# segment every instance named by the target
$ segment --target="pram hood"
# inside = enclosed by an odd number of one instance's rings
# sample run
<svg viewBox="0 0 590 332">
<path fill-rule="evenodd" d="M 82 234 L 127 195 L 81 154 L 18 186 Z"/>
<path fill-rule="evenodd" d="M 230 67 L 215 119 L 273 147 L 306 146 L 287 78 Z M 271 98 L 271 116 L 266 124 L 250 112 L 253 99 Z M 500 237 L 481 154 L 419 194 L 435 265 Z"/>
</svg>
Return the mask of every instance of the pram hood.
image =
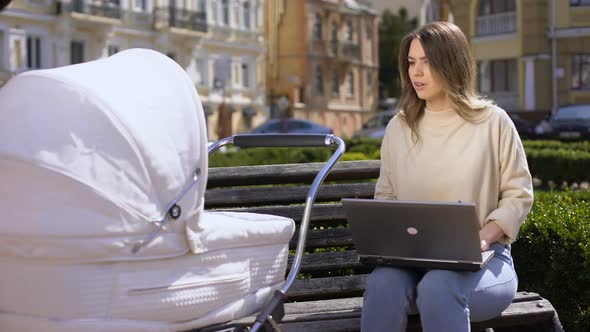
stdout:
<svg viewBox="0 0 590 332">
<path fill-rule="evenodd" d="M 203 109 L 193 84 L 181 67 L 163 54 L 145 49 L 130 49 L 107 58 L 82 64 L 23 73 L 10 80 L 0 91 L 0 258 L 8 258 L 95 262 L 146 259 L 177 256 L 190 251 L 185 228 L 197 229 L 207 178 L 207 136 Z M 199 183 L 181 199 L 182 214 L 179 219 L 171 221 L 154 241 L 135 254 L 131 252 L 134 245 L 143 239 L 157 227 L 154 222 L 162 219 L 167 205 L 189 184 L 196 169 L 200 170 Z"/>
</svg>

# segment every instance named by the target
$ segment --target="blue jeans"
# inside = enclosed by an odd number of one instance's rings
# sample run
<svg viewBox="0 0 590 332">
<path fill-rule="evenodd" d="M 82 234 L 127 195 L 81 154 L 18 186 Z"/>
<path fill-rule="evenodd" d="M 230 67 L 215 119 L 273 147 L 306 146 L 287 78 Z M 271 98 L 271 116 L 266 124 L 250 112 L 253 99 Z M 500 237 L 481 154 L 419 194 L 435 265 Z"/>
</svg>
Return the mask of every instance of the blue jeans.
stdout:
<svg viewBox="0 0 590 332">
<path fill-rule="evenodd" d="M 470 331 L 470 321 L 482 321 L 498 316 L 512 301 L 516 293 L 518 280 L 514 269 L 509 245 L 494 243 L 490 248 L 496 252 L 489 262 L 478 272 L 469 272 L 442 270 L 433 270 L 423 271 L 382 266 L 376 267 L 369 277 L 364 295 L 364 302 L 361 319 L 361 332 L 383 331 L 406 331 L 407 315 L 419 313 L 423 331 L 450 331 L 455 332 Z"/>
</svg>

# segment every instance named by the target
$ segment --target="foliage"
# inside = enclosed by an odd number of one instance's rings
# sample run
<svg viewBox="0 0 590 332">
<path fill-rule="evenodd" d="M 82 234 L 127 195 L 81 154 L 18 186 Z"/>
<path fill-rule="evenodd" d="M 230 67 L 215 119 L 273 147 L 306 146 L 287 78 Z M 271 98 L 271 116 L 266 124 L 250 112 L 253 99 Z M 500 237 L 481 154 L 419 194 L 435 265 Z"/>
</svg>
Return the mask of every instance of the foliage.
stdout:
<svg viewBox="0 0 590 332">
<path fill-rule="evenodd" d="M 519 288 L 537 292 L 550 301 L 555 307 L 566 330 L 577 331 L 590 331 L 590 272 L 590 213 L 590 191 L 578 191 L 576 192 L 544 192 L 536 193 L 533 208 L 521 230 L 519 238 L 513 247 L 513 255 L 517 271 L 519 275 Z"/>
<path fill-rule="evenodd" d="M 585 151 L 563 148 L 554 149 L 550 148 L 536 149 L 531 148 L 527 149 L 525 148 L 530 171 L 533 176 L 546 181 L 550 180 L 557 181 L 581 181 L 590 179 L 590 151 Z"/>
<path fill-rule="evenodd" d="M 332 153 L 328 148 L 250 148 L 246 149 L 241 149 L 231 150 L 224 152 L 219 151 L 211 155 L 209 159 L 209 167 L 220 167 L 235 166 L 256 165 L 275 164 L 302 163 L 318 161 L 324 161 L 328 160 Z"/>
<path fill-rule="evenodd" d="M 398 97 L 401 93 L 401 86 L 398 59 L 400 44 L 404 35 L 414 30 L 417 26 L 418 21 L 416 17 L 409 19 L 407 10 L 402 6 L 396 15 L 389 10 L 385 10 L 382 15 L 379 28 L 379 81 L 383 86 L 385 95 L 389 97 Z"/>
<path fill-rule="evenodd" d="M 535 177 L 541 179 L 545 184 L 549 181 L 559 182 L 564 181 L 590 181 L 590 142 L 572 142 L 568 143 L 557 141 L 523 141 L 531 174 Z M 225 166 L 297 163 L 326 161 L 331 155 L 330 149 L 326 148 L 253 148 L 224 153 L 217 152 L 210 157 L 210 167 Z M 345 139 L 347 149 L 340 161 L 357 160 L 366 160 L 379 159 L 381 140 L 365 138 Z"/>
<path fill-rule="evenodd" d="M 533 149 L 563 149 L 590 152 L 590 141 L 584 141 L 568 142 L 553 140 L 524 140 L 523 144 L 526 150 Z"/>
</svg>

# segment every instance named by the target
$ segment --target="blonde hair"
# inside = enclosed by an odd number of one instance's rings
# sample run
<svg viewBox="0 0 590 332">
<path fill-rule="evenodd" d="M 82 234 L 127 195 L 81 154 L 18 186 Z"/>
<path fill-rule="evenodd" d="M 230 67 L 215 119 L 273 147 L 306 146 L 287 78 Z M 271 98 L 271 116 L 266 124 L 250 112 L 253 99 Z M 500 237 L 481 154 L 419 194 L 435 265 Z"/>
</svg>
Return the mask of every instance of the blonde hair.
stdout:
<svg viewBox="0 0 590 332">
<path fill-rule="evenodd" d="M 442 83 L 453 109 L 464 119 L 471 122 L 476 122 L 482 118 L 483 112 L 494 103 L 481 97 L 474 88 L 475 76 L 475 65 L 467 39 L 463 33 L 456 25 L 446 22 L 434 22 L 423 26 L 408 34 L 402 39 L 399 56 L 399 65 L 401 77 L 402 94 L 398 108 L 401 110 L 400 115 L 412 131 L 412 138 L 416 143 L 419 139 L 418 123 L 424 113 L 425 101 L 420 99 L 413 88 L 408 71 L 409 65 L 408 56 L 411 42 L 415 39 L 420 41 L 430 65 L 431 70 Z"/>
</svg>

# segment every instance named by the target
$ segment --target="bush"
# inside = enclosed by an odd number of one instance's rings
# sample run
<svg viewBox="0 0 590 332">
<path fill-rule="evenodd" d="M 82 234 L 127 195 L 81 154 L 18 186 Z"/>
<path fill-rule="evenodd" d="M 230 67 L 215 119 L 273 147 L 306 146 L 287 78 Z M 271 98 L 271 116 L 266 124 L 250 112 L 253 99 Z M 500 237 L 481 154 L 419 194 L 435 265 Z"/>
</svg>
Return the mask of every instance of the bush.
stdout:
<svg viewBox="0 0 590 332">
<path fill-rule="evenodd" d="M 519 278 L 519 288 L 537 292 L 548 299 L 555 307 L 564 326 L 566 331 L 590 331 L 590 191 L 579 191 L 577 192 L 544 192 L 536 193 L 533 208 L 521 230 L 519 238 L 513 248 L 513 255 Z"/>
<path fill-rule="evenodd" d="M 579 150 L 559 148 L 561 149 L 552 149 L 548 148 L 542 149 L 537 149 L 529 148 L 526 152 L 530 170 L 533 176 L 546 181 L 550 180 L 557 181 L 578 181 L 590 179 L 590 152 Z"/>
<path fill-rule="evenodd" d="M 332 153 L 331 149 L 327 148 L 253 148 L 232 150 L 225 152 L 216 152 L 209 157 L 209 167 L 239 166 L 250 165 L 282 164 L 293 163 L 304 163 L 318 161 L 324 161 L 328 160 Z"/>
<path fill-rule="evenodd" d="M 531 149 L 560 149 L 577 150 L 581 151 L 590 152 L 590 141 L 574 142 L 567 142 L 547 140 L 524 140 L 523 144 L 526 150 Z"/>
</svg>

